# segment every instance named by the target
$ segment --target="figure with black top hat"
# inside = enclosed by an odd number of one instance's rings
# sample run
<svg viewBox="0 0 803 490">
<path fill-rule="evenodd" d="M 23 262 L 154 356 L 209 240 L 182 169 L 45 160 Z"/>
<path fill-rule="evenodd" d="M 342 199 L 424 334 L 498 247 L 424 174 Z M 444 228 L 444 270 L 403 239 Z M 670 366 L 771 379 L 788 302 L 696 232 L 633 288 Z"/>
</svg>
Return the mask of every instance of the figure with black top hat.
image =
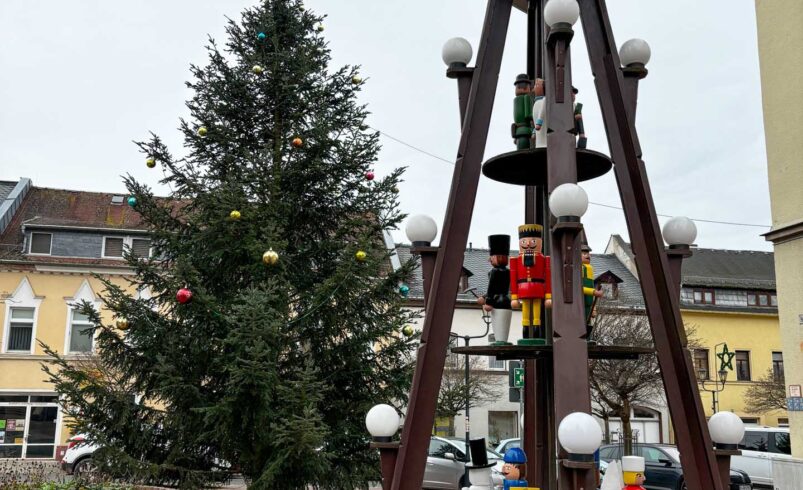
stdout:
<svg viewBox="0 0 803 490">
<path fill-rule="evenodd" d="M 504 477 L 503 486 L 503 490 L 510 490 L 514 488 L 528 487 L 528 482 L 523 478 L 526 478 L 526 464 L 527 460 L 526 455 L 521 448 L 511 448 L 506 451 L 503 458 L 504 464 L 502 468 L 502 473 Z"/>
<path fill-rule="evenodd" d="M 593 267 L 591 264 L 591 249 L 588 244 L 584 232 L 582 238 L 581 252 L 582 262 L 582 285 L 583 291 L 587 336 L 587 340 L 591 343 L 591 336 L 593 328 L 592 323 L 596 301 L 599 297 L 603 296 L 603 292 L 595 288 Z"/>
<path fill-rule="evenodd" d="M 576 102 L 576 94 L 579 92 L 577 88 L 573 86 L 572 89 L 572 98 L 574 105 L 575 131 L 578 136 L 577 148 L 584 149 L 587 147 L 587 138 L 585 133 L 582 112 L 583 104 Z"/>
<path fill-rule="evenodd" d="M 488 287 L 485 295 L 478 298 L 478 302 L 486 312 L 490 312 L 495 341 L 491 345 L 511 345 L 508 341 L 510 323 L 512 314 L 509 290 L 510 282 L 510 272 L 507 267 L 509 258 L 510 242 L 510 235 L 492 235 L 488 237 L 489 247 L 489 261 L 493 267 L 488 274 Z"/>
<path fill-rule="evenodd" d="M 478 439 L 473 439 L 469 441 L 469 446 L 471 458 L 471 462 L 465 465 L 468 470 L 471 487 L 465 487 L 471 490 L 493 490 L 494 486 L 491 469 L 496 465 L 488 462 L 485 438 Z"/>
<path fill-rule="evenodd" d="M 525 224 L 518 227 L 519 245 L 519 256 L 511 258 L 510 273 L 510 281 L 511 303 L 512 308 L 522 308 L 522 316 L 523 338 L 518 341 L 518 345 L 542 345 L 546 343 L 540 322 L 542 300 L 547 308 L 551 307 L 551 275 L 549 258 L 541 254 L 542 249 L 543 227 L 537 224 Z"/>
<path fill-rule="evenodd" d="M 533 88 L 533 83 L 526 74 L 518 75 L 514 84 L 516 97 L 514 99 L 514 122 L 511 127 L 511 132 L 518 150 L 530 149 L 530 138 L 533 131 L 533 116 L 532 112 L 533 104 L 532 92 Z"/>
</svg>

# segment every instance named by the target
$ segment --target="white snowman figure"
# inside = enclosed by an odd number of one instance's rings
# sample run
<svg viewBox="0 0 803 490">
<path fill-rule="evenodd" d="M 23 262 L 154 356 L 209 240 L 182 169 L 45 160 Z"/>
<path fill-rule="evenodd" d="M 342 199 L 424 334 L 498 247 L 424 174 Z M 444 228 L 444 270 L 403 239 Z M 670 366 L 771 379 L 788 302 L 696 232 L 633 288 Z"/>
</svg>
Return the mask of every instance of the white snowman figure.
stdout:
<svg viewBox="0 0 803 490">
<path fill-rule="evenodd" d="M 494 490 L 494 486 L 491 469 L 496 465 L 488 462 L 485 438 L 474 439 L 469 441 L 471 458 L 471 462 L 465 465 L 467 466 L 471 487 L 463 487 L 463 490 Z"/>
</svg>

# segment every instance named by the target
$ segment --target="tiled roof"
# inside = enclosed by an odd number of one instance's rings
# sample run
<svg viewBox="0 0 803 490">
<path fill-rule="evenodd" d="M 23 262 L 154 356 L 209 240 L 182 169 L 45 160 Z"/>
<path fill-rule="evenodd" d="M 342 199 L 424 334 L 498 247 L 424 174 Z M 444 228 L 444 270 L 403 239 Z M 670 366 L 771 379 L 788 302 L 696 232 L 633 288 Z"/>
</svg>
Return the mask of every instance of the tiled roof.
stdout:
<svg viewBox="0 0 803 490">
<path fill-rule="evenodd" d="M 619 261 L 613 254 L 592 254 L 591 260 L 595 275 L 598 276 L 609 270 L 624 281 L 619 286 L 619 298 L 615 300 L 608 299 L 604 300 L 607 305 L 614 307 L 643 308 L 643 301 L 638 281 Z M 473 248 L 465 251 L 464 256 L 463 267 L 474 274 L 468 278 L 469 288 L 476 288 L 477 295 L 486 292 L 488 282 L 488 273 L 491 268 L 488 258 L 489 250 Z M 423 289 L 421 269 L 417 268 L 414 272 L 408 284 L 410 288 L 409 298 L 415 300 L 423 300 Z M 410 245 L 399 245 L 396 249 L 401 261 L 404 262 L 410 258 Z M 458 302 L 465 303 L 475 303 L 475 297 L 470 293 L 457 295 Z M 518 251 L 511 251 L 512 256 L 518 255 Z"/>
<path fill-rule="evenodd" d="M 682 270 L 682 286 L 692 286 L 718 288 L 776 290 L 774 256 L 771 252 L 718 249 L 692 248 L 693 255 L 683 261 Z M 617 240 L 630 257 L 634 257 L 630 244 L 621 239 L 617 234 L 611 238 Z"/>
<path fill-rule="evenodd" d="M 96 229 L 145 230 L 145 226 L 141 221 L 140 215 L 124 202 L 120 204 L 112 204 L 112 196 L 120 194 L 86 192 L 78 191 L 32 187 L 23 200 L 6 230 L 0 236 L 0 253 L 20 250 L 24 239 L 23 226 L 34 227 L 38 225 L 49 226 L 78 227 Z"/>
<path fill-rule="evenodd" d="M 5 200 L 13 190 L 17 183 L 16 181 L 0 181 L 0 201 Z"/>
</svg>

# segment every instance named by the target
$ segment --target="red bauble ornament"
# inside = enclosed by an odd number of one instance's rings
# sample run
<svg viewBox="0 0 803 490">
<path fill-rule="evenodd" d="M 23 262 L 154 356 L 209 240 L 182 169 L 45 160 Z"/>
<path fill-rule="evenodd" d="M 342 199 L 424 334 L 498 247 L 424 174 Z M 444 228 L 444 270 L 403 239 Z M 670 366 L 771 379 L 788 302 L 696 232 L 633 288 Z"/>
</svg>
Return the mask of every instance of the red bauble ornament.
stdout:
<svg viewBox="0 0 803 490">
<path fill-rule="evenodd" d="M 177 291 L 176 300 L 181 304 L 185 304 L 191 301 L 193 294 L 188 288 L 182 288 Z"/>
<path fill-rule="evenodd" d="M 366 180 L 370 181 L 374 180 L 375 174 L 371 171 L 367 171 L 365 174 L 365 176 Z"/>
</svg>

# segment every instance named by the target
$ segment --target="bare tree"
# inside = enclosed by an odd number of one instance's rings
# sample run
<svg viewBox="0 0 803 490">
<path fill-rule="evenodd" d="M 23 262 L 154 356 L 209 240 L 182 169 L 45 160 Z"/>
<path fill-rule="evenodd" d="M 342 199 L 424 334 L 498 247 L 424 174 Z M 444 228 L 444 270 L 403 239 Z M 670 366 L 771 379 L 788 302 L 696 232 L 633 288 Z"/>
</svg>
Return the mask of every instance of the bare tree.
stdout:
<svg viewBox="0 0 803 490">
<path fill-rule="evenodd" d="M 466 410 L 467 404 L 470 409 L 488 402 L 497 400 L 501 394 L 498 381 L 500 376 L 488 371 L 483 359 L 475 356 L 469 356 L 469 379 L 467 385 L 465 377 L 465 356 L 461 355 L 449 358 L 454 362 L 448 363 L 443 373 L 436 409 L 436 417 L 449 419 L 449 435 L 453 436 L 455 432 L 454 427 L 454 417 Z"/>
<path fill-rule="evenodd" d="M 748 388 L 744 395 L 745 407 L 746 411 L 752 413 L 763 413 L 775 410 L 787 410 L 787 404 L 785 383 L 783 375 L 776 375 L 773 369 L 769 369 L 762 378 L 758 380 Z"/>
<path fill-rule="evenodd" d="M 610 435 L 608 422 L 611 417 L 621 418 L 622 428 L 622 436 L 626 454 L 632 454 L 632 440 L 631 413 L 633 405 L 646 404 L 654 404 L 656 400 L 664 400 L 665 392 L 657 357 L 654 353 L 641 356 L 636 360 L 593 359 L 589 361 L 591 393 L 595 406 L 593 412 L 602 418 L 606 426 L 606 438 Z M 643 347 L 654 347 L 653 340 L 648 319 L 643 312 L 632 312 L 620 310 L 602 310 L 596 321 L 594 337 L 600 345 L 609 345 Z M 698 343 L 695 337 L 695 328 L 686 326 L 690 349 Z"/>
</svg>

